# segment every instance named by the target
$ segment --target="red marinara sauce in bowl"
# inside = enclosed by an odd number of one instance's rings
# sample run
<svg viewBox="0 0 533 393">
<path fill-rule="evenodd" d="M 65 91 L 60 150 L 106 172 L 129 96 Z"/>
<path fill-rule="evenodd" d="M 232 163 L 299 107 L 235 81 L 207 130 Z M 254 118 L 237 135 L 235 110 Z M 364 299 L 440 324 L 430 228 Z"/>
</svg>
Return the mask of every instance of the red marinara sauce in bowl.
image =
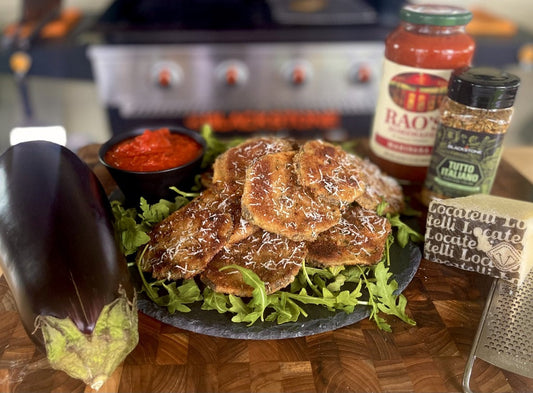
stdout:
<svg viewBox="0 0 533 393">
<path fill-rule="evenodd" d="M 142 134 L 129 138 L 125 139 L 110 147 L 105 154 L 104 159 L 108 164 L 120 169 L 132 171 L 148 172 L 159 171 L 177 167 L 184 165 L 196 159 L 202 152 L 202 145 L 192 137 L 181 132 L 173 132 L 168 128 L 162 128 L 154 130 L 146 129 Z"/>
<path fill-rule="evenodd" d="M 117 134 L 101 146 L 99 153 L 100 162 L 106 167 L 129 203 L 138 205 L 140 197 L 144 197 L 148 202 L 153 203 L 163 199 L 172 199 L 176 194 L 169 189 L 173 186 L 179 187 L 188 187 L 200 169 L 200 165 L 205 151 L 206 143 L 202 136 L 197 132 L 179 127 L 162 127 L 153 129 L 147 128 L 141 128 L 126 132 Z"/>
</svg>

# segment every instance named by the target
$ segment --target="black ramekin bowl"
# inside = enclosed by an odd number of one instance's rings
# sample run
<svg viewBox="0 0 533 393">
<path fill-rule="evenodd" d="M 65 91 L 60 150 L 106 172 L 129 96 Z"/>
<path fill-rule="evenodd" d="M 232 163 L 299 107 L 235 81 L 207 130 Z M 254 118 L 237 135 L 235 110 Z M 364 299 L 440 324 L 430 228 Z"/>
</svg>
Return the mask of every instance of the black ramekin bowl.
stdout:
<svg viewBox="0 0 533 393">
<path fill-rule="evenodd" d="M 174 126 L 144 127 L 125 132 L 120 133 L 114 136 L 102 145 L 99 150 L 99 160 L 106 167 L 113 178 L 124 195 L 126 204 L 134 206 L 138 206 L 141 197 L 144 197 L 149 203 L 153 203 L 157 202 L 161 199 L 168 199 L 173 200 L 177 194 L 169 188 L 173 186 L 186 191 L 193 183 L 195 175 L 200 171 L 201 164 L 206 147 L 206 141 L 199 133 L 185 128 Z M 154 130 L 166 127 L 172 133 L 178 133 L 186 135 L 198 142 L 202 147 L 201 154 L 194 160 L 180 166 L 158 171 L 132 171 L 117 168 L 107 163 L 104 158 L 106 153 L 111 147 L 124 140 L 138 136 L 142 134 L 147 130 Z"/>
</svg>

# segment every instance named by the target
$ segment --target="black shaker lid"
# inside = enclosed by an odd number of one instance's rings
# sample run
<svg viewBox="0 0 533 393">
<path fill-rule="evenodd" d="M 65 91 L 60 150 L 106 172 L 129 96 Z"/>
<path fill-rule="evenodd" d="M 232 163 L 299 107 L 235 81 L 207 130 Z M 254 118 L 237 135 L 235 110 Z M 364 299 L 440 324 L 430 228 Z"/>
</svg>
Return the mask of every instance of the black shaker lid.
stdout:
<svg viewBox="0 0 533 393">
<path fill-rule="evenodd" d="M 453 100 L 464 105 L 474 107 L 486 109 L 496 109 L 507 108 L 513 106 L 516 95 L 520 82 L 519 77 L 510 73 L 494 68 L 488 67 L 473 67 L 471 68 L 464 68 L 454 71 L 451 76 L 448 88 L 448 96 Z"/>
</svg>

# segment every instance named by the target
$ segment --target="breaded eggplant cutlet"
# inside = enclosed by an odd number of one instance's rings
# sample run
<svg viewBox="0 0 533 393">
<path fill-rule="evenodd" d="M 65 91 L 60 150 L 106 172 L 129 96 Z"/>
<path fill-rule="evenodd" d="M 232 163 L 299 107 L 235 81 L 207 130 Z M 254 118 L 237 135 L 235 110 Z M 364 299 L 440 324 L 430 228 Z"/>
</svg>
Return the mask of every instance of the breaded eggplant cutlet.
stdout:
<svg viewBox="0 0 533 393">
<path fill-rule="evenodd" d="M 307 260 L 310 265 L 323 267 L 347 265 L 373 265 L 380 261 L 384 252 L 387 238 L 391 232 L 391 226 L 387 218 L 378 215 L 374 212 L 356 205 L 352 205 L 343 212 L 343 216 L 338 224 L 319 235 L 317 240 L 308 244 L 308 255 Z"/>
<path fill-rule="evenodd" d="M 313 140 L 304 144 L 294 158 L 299 183 L 311 191 L 316 195 L 342 205 L 356 202 L 368 210 L 375 210 L 382 201 L 388 202 L 384 213 L 399 213 L 404 208 L 403 193 L 401 187 L 395 179 L 382 172 L 378 166 L 368 160 L 345 152 L 342 148 L 320 140 Z"/>
<path fill-rule="evenodd" d="M 289 285 L 298 273 L 307 252 L 306 242 L 296 242 L 270 232 L 260 230 L 238 243 L 231 244 L 223 248 L 213 259 L 201 275 L 201 280 L 216 292 L 231 294 L 243 297 L 251 297 L 253 288 L 245 283 L 240 272 L 235 269 L 221 270 L 220 269 L 233 264 L 250 269 L 264 282 L 267 294 L 275 292 Z"/>
<path fill-rule="evenodd" d="M 293 143 L 286 139 L 267 137 L 256 137 L 248 140 L 236 146 L 229 149 L 225 152 L 218 156 L 213 165 L 213 174 L 212 183 L 220 182 L 231 183 L 242 186 L 244 182 L 247 167 L 256 159 L 266 154 L 274 153 L 284 151 L 290 151 L 294 149 Z"/>
<path fill-rule="evenodd" d="M 254 232 L 259 228 L 254 225 L 244 218 L 241 213 L 241 205 L 240 200 L 247 166 L 256 159 L 266 154 L 292 150 L 294 147 L 294 143 L 286 139 L 267 137 L 256 137 L 248 140 L 230 149 L 218 156 L 213 165 L 213 171 L 211 181 L 212 185 L 219 186 L 230 189 L 235 198 L 235 208 L 231 211 L 238 219 L 235 230 L 229 241 L 231 243 L 237 242 L 245 238 Z"/>
<path fill-rule="evenodd" d="M 187 205 L 173 213 L 154 227 L 150 233 L 150 241 L 144 253 L 140 264 L 143 270 L 151 272 L 152 276 L 158 279 L 171 279 L 190 278 L 203 271 L 211 259 L 225 245 L 232 242 L 237 242 L 247 237 L 258 229 L 242 222 L 239 198 L 230 187 L 221 185 L 207 189 Z"/>
<path fill-rule="evenodd" d="M 383 213 L 400 213 L 404 208 L 404 197 L 402 189 L 398 182 L 393 178 L 383 173 L 378 166 L 367 159 L 363 159 L 362 165 L 367 185 L 363 194 L 356 198 L 356 202 L 363 207 L 370 210 L 376 210 L 377 206 L 384 200 L 387 204 Z"/>
<path fill-rule="evenodd" d="M 339 221 L 341 214 L 338 204 L 331 203 L 327 200 L 313 195 L 305 188 L 298 183 L 293 161 L 296 152 L 292 151 L 264 155 L 252 163 L 247 169 L 242 198 L 242 214 L 247 220 L 265 230 L 287 237 L 292 240 L 297 241 L 305 240 L 312 241 L 323 231 L 334 225 Z"/>
<path fill-rule="evenodd" d="M 294 161 L 299 183 L 310 190 L 317 196 L 324 199 L 343 204 L 347 204 L 351 203 L 364 193 L 367 183 L 361 159 L 344 151 L 340 147 L 318 140 L 314 140 L 305 143 L 294 157 Z"/>
</svg>

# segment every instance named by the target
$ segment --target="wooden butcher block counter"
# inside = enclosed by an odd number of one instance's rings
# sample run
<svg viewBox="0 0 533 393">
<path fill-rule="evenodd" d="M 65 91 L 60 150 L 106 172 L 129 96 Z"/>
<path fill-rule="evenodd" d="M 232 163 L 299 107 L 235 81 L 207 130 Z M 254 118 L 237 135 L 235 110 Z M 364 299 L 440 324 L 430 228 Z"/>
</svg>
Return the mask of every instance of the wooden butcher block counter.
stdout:
<svg viewBox="0 0 533 393">
<path fill-rule="evenodd" d="M 253 340 L 220 338 L 187 331 L 168 325 L 139 312 L 139 344 L 99 391 L 106 392 L 461 392 L 464 370 L 492 281 L 489 277 L 422 260 L 415 277 L 404 292 L 408 301 L 407 312 L 417 322 L 414 327 L 394 318 L 386 318 L 393 328 L 391 333 L 379 330 L 374 323 L 366 319 L 338 330 L 303 337 L 277 340 Z M 92 391 L 89 387 L 61 372 L 47 368 L 44 355 L 38 352 L 24 331 L 5 280 L 2 276 L 0 282 L 0 392 L 75 392 Z M 533 392 L 533 380 L 497 368 L 481 360 L 476 360 L 470 387 L 477 392 Z M 492 192 L 497 195 L 524 200 L 533 200 L 533 185 L 507 162 L 503 160 Z M 95 147 L 89 147 L 79 153 L 109 187 L 108 179 L 97 163 Z M 364 150 L 366 145 L 363 140 L 360 148 Z"/>
</svg>

